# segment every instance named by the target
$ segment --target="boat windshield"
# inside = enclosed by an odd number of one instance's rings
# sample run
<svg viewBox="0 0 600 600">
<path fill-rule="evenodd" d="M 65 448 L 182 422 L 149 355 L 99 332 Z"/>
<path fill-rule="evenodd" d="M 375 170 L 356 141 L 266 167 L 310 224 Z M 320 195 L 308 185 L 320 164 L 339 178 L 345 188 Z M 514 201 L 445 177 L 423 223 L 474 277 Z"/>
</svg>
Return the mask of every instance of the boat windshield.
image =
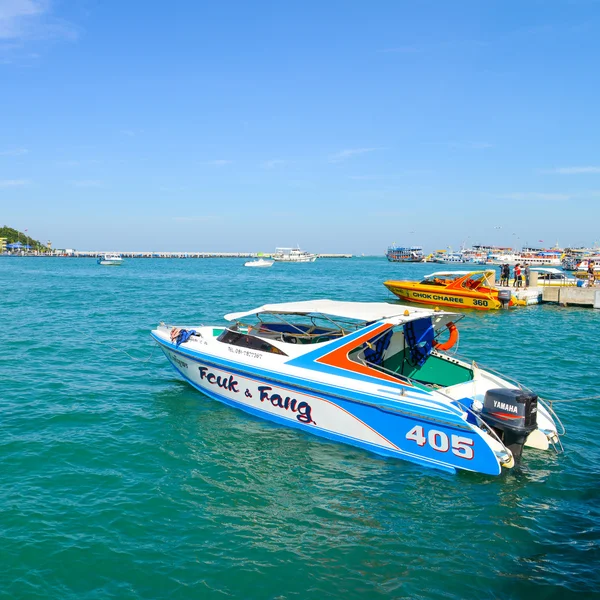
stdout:
<svg viewBox="0 0 600 600">
<path fill-rule="evenodd" d="M 426 285 L 445 286 L 449 285 L 455 281 L 464 277 L 469 274 L 469 271 L 450 271 L 446 272 L 437 272 L 426 276 L 421 282 L 421 284 Z"/>
<path fill-rule="evenodd" d="M 331 318 L 326 315 L 295 315 L 271 313 L 263 313 L 250 316 L 243 322 L 239 320 L 226 331 L 239 332 L 265 340 L 270 340 L 296 344 L 313 344 L 325 342 L 342 337 L 365 326 L 365 322 L 336 318 Z M 230 342 L 223 337 L 222 341 Z"/>
<path fill-rule="evenodd" d="M 468 277 L 464 279 L 461 283 L 461 287 L 464 289 L 475 290 L 479 289 L 483 287 L 489 287 L 490 285 L 486 272 L 482 272 L 480 273 L 474 273 Z"/>
</svg>

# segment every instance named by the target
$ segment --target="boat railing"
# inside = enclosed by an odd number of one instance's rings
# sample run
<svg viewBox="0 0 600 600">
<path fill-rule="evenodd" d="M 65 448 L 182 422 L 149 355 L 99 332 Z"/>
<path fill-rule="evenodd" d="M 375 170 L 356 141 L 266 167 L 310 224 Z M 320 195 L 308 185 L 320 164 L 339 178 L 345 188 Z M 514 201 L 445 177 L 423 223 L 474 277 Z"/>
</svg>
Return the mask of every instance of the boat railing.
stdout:
<svg viewBox="0 0 600 600">
<path fill-rule="evenodd" d="M 524 391 L 535 393 L 531 389 L 523 384 L 515 378 L 505 374 L 490 366 L 471 360 L 464 356 L 455 352 L 452 353 L 452 357 L 467 364 L 471 364 L 473 368 L 482 369 L 496 376 L 513 384 L 518 388 Z"/>
<path fill-rule="evenodd" d="M 386 368 L 381 365 L 376 364 L 368 361 L 362 357 L 357 355 L 356 358 L 362 365 L 385 373 L 390 375 L 413 386 L 414 385 L 413 381 L 408 377 Z"/>
</svg>

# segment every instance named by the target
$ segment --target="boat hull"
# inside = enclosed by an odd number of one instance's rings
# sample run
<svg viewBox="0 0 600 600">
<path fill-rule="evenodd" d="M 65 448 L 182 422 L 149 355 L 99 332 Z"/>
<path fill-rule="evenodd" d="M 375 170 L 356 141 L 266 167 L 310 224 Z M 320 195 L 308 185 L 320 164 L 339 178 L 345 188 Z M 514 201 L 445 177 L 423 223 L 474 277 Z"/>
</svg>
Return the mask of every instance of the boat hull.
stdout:
<svg viewBox="0 0 600 600">
<path fill-rule="evenodd" d="M 455 307 L 470 308 L 478 310 L 493 310 L 500 309 L 502 305 L 498 299 L 497 294 L 482 294 L 444 290 L 445 289 L 432 290 L 432 286 L 421 286 L 415 285 L 410 282 L 405 283 L 399 282 L 385 282 L 384 285 L 401 300 L 420 304 L 436 306 L 450 306 Z"/>
<path fill-rule="evenodd" d="M 434 422 L 402 410 L 395 410 L 372 403 L 358 402 L 346 397 L 333 395 L 322 390 L 305 388 L 281 380 L 283 375 L 274 373 L 269 377 L 257 374 L 256 370 L 244 365 L 181 348 L 167 342 L 153 333 L 154 339 L 158 342 L 170 363 L 186 381 L 209 397 L 264 419 L 322 437 L 356 446 L 384 456 L 394 457 L 449 472 L 464 470 L 493 475 L 499 474 L 501 469 L 495 454 L 478 429 L 457 417 L 454 422 L 442 419 Z"/>
<path fill-rule="evenodd" d="M 297 258 L 293 258 L 293 259 L 277 257 L 273 256 L 272 260 L 276 262 L 289 263 L 311 263 L 315 262 L 317 258 L 316 256 Z"/>
<path fill-rule="evenodd" d="M 247 262 L 243 265 L 246 267 L 253 268 L 268 268 L 273 266 L 274 262 L 275 261 L 264 261 L 260 262 L 256 261 L 250 261 L 252 262 Z"/>
</svg>

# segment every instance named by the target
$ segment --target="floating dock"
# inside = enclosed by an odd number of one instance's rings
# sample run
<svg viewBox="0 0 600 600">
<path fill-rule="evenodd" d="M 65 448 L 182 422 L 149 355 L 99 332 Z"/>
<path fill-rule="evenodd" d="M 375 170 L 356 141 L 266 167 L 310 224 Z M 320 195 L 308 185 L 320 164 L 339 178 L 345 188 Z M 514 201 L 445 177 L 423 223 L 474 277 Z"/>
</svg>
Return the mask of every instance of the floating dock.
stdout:
<svg viewBox="0 0 600 600">
<path fill-rule="evenodd" d="M 556 303 L 562 306 L 575 306 L 592 307 L 600 310 L 600 288 L 594 287 L 558 286 L 547 286 L 542 289 L 542 301 L 545 303 Z"/>
<path fill-rule="evenodd" d="M 541 287 L 518 288 L 510 287 L 498 286 L 498 289 L 503 290 L 510 290 L 513 295 L 520 301 L 525 301 L 527 305 L 541 304 L 543 300 L 543 295 Z"/>
<path fill-rule="evenodd" d="M 564 307 L 571 306 L 592 307 L 600 310 L 600 287 L 581 287 L 574 285 L 538 285 L 538 278 L 536 273 L 532 273 L 531 281 L 534 285 L 527 288 L 522 287 L 518 288 L 509 286 L 496 286 L 500 289 L 510 290 L 519 300 L 523 300 L 529 305 L 548 303 L 553 303 Z"/>
<path fill-rule="evenodd" d="M 527 288 L 499 287 L 499 289 L 509 289 L 519 300 L 523 300 L 529 305 L 551 303 L 557 304 L 561 306 L 572 306 L 591 307 L 600 309 L 600 288 L 596 287 L 588 288 L 573 286 L 540 286 Z"/>
</svg>

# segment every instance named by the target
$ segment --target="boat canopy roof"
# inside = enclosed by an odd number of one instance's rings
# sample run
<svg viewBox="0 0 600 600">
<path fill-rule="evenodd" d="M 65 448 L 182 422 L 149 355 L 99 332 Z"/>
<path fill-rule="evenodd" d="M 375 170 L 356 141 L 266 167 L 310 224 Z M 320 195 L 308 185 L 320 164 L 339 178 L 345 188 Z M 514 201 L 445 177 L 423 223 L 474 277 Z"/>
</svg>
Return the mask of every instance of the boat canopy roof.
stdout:
<svg viewBox="0 0 600 600">
<path fill-rule="evenodd" d="M 424 276 L 428 278 L 430 277 L 445 276 L 471 275 L 482 274 L 495 273 L 495 270 L 481 270 L 477 271 L 459 270 L 452 271 L 440 271 Z"/>
<path fill-rule="evenodd" d="M 544 273 L 560 274 L 564 274 L 560 269 L 554 268 L 531 267 L 530 267 L 531 272 L 532 271 Z"/>
<path fill-rule="evenodd" d="M 430 309 L 406 307 L 401 305 L 378 302 L 359 302 L 337 301 L 322 299 L 296 302 L 269 304 L 247 311 L 227 314 L 224 318 L 229 321 L 238 320 L 244 317 L 264 313 L 298 315 L 326 315 L 340 318 L 353 319 L 366 322 L 394 319 L 398 324 L 429 316 L 448 315 L 456 314 L 443 311 L 435 311 Z"/>
</svg>

